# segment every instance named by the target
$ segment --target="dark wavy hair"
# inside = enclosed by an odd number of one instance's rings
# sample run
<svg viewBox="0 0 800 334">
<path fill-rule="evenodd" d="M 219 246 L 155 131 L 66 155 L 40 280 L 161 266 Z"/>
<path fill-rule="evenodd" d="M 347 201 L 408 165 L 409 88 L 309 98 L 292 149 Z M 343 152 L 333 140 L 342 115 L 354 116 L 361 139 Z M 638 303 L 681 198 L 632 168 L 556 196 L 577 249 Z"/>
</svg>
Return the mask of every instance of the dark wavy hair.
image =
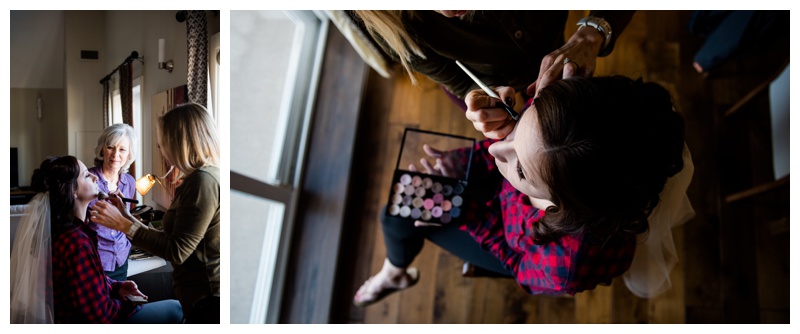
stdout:
<svg viewBox="0 0 800 334">
<path fill-rule="evenodd" d="M 543 89 L 534 101 L 544 147 L 540 169 L 542 178 L 549 188 L 553 206 L 547 207 L 545 218 L 533 226 L 534 243 L 545 244 L 567 234 L 582 233 L 602 241 L 615 237 L 634 237 L 649 230 L 647 218 L 659 201 L 659 196 L 668 178 L 683 169 L 684 123 L 682 116 L 674 110 L 670 93 L 657 83 L 646 83 L 621 76 L 588 78 L 574 78 L 558 81 Z"/>
<path fill-rule="evenodd" d="M 78 225 L 75 221 L 73 212 L 75 203 L 75 195 L 78 185 L 77 181 L 80 171 L 80 166 L 77 159 L 73 156 L 63 156 L 61 157 L 49 157 L 42 162 L 39 168 L 34 171 L 31 182 L 33 190 L 39 192 L 49 192 L 49 196 L 51 216 L 51 234 L 57 235 L 66 230 Z"/>
</svg>

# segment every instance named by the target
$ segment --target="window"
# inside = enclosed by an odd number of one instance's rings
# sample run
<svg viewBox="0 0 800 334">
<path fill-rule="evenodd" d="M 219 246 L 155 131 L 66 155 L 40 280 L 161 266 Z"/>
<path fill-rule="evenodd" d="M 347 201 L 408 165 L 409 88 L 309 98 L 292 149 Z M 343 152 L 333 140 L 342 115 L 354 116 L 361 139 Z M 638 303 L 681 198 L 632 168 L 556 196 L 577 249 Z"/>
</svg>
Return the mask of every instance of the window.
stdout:
<svg viewBox="0 0 800 334">
<path fill-rule="evenodd" d="M 142 140 L 143 136 L 142 127 L 143 129 L 142 118 L 142 96 L 141 96 L 143 77 L 141 76 L 133 80 L 132 94 L 133 116 L 133 127 L 138 137 L 137 149 L 134 165 L 138 167 L 135 170 L 135 175 L 131 175 L 137 180 L 142 177 L 142 168 L 137 166 L 143 166 L 142 160 L 143 142 Z M 122 110 L 120 93 L 118 89 L 113 91 L 112 106 L 110 110 L 109 120 L 111 124 L 123 123 L 122 116 Z M 141 203 L 142 199 L 138 192 L 135 192 L 136 199 L 138 199 Z"/>
<path fill-rule="evenodd" d="M 231 271 L 236 273 L 237 279 L 231 282 L 231 323 L 277 323 L 289 240 L 301 170 L 318 74 L 328 25 L 325 16 L 312 11 L 231 11 L 231 98 L 230 136 L 231 158 L 231 241 Z"/>
</svg>

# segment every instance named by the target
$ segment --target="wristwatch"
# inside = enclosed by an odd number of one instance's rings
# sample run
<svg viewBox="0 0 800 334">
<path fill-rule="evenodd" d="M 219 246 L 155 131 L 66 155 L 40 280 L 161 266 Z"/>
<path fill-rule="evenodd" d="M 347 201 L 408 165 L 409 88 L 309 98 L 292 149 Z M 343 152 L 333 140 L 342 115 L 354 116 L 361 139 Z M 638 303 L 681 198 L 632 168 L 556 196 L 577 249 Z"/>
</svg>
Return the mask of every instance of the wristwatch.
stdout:
<svg viewBox="0 0 800 334">
<path fill-rule="evenodd" d="M 141 223 L 137 222 L 133 222 L 128 231 L 126 234 L 129 239 L 132 240 L 136 232 L 137 232 L 141 225 Z"/>
<path fill-rule="evenodd" d="M 602 50 L 598 53 L 598 57 L 602 57 L 606 56 L 611 53 L 613 49 L 613 45 L 611 45 L 612 36 L 612 32 L 611 25 L 607 21 L 602 18 L 593 16 L 588 16 L 578 21 L 577 25 L 582 27 L 589 26 L 596 29 L 600 32 L 604 39 Z"/>
</svg>

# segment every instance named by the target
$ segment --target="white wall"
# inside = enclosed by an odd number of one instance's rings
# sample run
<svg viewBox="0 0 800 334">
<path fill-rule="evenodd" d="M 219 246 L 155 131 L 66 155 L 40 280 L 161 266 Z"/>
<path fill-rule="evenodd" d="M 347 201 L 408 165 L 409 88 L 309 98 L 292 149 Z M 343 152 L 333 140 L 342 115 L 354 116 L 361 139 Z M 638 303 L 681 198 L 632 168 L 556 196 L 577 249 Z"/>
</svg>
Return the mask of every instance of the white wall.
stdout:
<svg viewBox="0 0 800 334">
<path fill-rule="evenodd" d="M 105 45 L 105 11 L 65 11 L 65 81 L 67 112 L 67 129 L 69 154 L 75 156 L 89 166 L 93 163 L 93 146 L 92 137 L 96 138 L 103 131 L 102 116 L 102 87 L 98 81 L 107 74 L 105 70 L 105 63 L 109 61 Z M 99 60 L 80 60 L 80 50 L 99 50 Z M 79 145 L 80 137 L 84 140 Z"/>
<path fill-rule="evenodd" d="M 19 148 L 18 165 L 20 186 L 29 186 L 33 170 L 49 155 L 68 155 L 67 142 L 64 79 L 64 16 L 62 11 L 10 11 L 10 47 L 9 58 L 12 65 L 9 70 L 11 87 L 10 99 L 10 146 Z M 37 118 L 37 99 L 40 95 L 42 100 L 42 119 Z"/>
<path fill-rule="evenodd" d="M 56 88 L 60 89 L 64 87 L 64 65 L 63 61 L 64 47 L 64 11 L 10 11 L 10 61 L 12 65 L 10 69 L 10 88 Z"/>
</svg>

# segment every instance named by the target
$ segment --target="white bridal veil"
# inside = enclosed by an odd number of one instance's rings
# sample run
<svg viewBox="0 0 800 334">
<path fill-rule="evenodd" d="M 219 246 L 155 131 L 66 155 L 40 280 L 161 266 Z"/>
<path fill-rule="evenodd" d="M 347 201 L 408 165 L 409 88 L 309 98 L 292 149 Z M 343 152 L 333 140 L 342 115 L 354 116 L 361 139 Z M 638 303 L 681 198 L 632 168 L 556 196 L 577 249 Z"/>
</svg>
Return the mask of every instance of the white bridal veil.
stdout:
<svg viewBox="0 0 800 334">
<path fill-rule="evenodd" d="M 644 243 L 637 244 L 637 248 L 630 269 L 623 276 L 624 281 L 629 290 L 635 295 L 642 298 L 651 298 L 671 288 L 670 272 L 677 262 L 678 258 L 672 235 L 672 228 L 680 225 L 693 218 L 695 214 L 686 192 L 691 181 L 694 170 L 694 167 L 688 147 L 684 144 L 683 156 L 684 168 L 678 173 L 669 179 L 660 195 L 660 202 L 651 213 L 649 220 L 649 232 Z"/>
<path fill-rule="evenodd" d="M 15 237 L 11 255 L 11 270 L 10 274 L 11 292 L 10 304 L 11 312 L 11 323 L 53 323 L 53 300 L 52 293 L 48 291 L 48 279 L 51 275 L 51 236 L 50 207 L 48 193 L 39 193 L 29 202 L 24 215 L 21 219 Z"/>
</svg>

